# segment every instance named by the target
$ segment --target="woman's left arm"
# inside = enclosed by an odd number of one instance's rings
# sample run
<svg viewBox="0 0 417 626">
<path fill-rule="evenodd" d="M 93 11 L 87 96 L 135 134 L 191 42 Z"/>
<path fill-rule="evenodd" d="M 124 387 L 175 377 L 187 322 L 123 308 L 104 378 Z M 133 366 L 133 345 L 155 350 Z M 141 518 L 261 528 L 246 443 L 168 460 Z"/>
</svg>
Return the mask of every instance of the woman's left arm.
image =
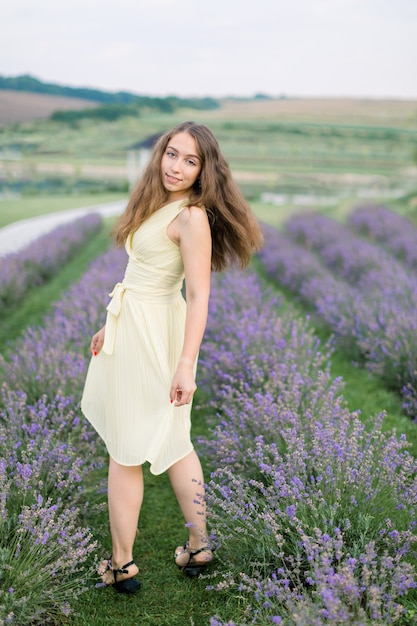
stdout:
<svg viewBox="0 0 417 626">
<path fill-rule="evenodd" d="M 194 373 L 194 366 L 200 347 L 207 321 L 210 286 L 212 244 L 210 227 L 205 211 L 197 207 L 190 207 L 179 215 L 177 230 L 179 244 L 184 266 L 186 289 L 186 316 L 184 342 L 177 369 L 173 378 L 170 394 L 170 400 L 178 406 L 190 403 L 196 388 Z"/>
</svg>

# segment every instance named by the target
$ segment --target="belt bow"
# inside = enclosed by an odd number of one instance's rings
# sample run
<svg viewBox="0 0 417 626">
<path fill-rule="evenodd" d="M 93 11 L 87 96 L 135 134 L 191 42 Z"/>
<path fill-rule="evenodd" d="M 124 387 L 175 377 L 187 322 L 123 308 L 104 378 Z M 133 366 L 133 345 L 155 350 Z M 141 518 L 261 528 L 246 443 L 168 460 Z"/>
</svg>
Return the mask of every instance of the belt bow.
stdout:
<svg viewBox="0 0 417 626">
<path fill-rule="evenodd" d="M 114 344 L 117 326 L 117 320 L 120 313 L 124 292 L 125 294 L 125 287 L 123 283 L 117 283 L 112 291 L 109 295 L 111 299 L 106 309 L 107 313 L 104 344 L 102 349 L 104 353 L 111 355 L 113 354 Z"/>
</svg>

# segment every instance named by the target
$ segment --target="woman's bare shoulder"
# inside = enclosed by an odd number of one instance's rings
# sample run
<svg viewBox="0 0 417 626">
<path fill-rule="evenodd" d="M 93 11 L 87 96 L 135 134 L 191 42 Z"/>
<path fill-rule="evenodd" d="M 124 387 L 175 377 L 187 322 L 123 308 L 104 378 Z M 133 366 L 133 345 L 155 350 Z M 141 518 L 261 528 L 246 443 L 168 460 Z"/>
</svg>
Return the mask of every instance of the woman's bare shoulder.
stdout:
<svg viewBox="0 0 417 626">
<path fill-rule="evenodd" d="M 195 224 L 208 223 L 208 219 L 206 209 L 203 207 L 193 205 L 184 208 L 179 215 L 179 222 L 182 224 Z"/>
</svg>

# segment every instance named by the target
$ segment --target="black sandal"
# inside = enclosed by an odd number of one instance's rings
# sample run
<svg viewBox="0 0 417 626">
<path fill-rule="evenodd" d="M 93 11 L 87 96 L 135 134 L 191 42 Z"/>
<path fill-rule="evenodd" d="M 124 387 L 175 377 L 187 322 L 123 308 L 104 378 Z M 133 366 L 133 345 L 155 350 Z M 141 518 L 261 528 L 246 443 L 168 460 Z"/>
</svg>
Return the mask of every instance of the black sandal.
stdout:
<svg viewBox="0 0 417 626">
<path fill-rule="evenodd" d="M 190 563 L 191 560 L 197 555 L 205 551 L 213 551 L 209 546 L 205 546 L 197 550 L 190 550 L 189 546 L 189 542 L 186 542 L 183 547 L 184 552 L 179 554 L 174 553 L 174 561 L 181 554 L 187 552 L 189 556 L 188 561 L 185 565 L 181 566 L 176 563 L 179 568 L 189 577 L 193 578 L 198 576 L 203 573 L 208 564 L 211 563 L 211 560 L 206 562 L 196 563 Z"/>
<path fill-rule="evenodd" d="M 122 580 L 118 582 L 117 579 L 118 574 L 127 574 L 128 572 L 127 568 L 136 562 L 133 560 L 119 568 L 113 568 L 111 558 L 112 560 L 112 554 L 107 560 L 107 565 L 105 569 L 97 572 L 100 577 L 104 575 L 108 570 L 112 571 L 114 578 L 114 583 L 111 583 L 110 587 L 111 585 L 118 593 L 132 594 L 136 593 L 141 588 L 141 583 L 133 577 L 126 579 Z"/>
</svg>

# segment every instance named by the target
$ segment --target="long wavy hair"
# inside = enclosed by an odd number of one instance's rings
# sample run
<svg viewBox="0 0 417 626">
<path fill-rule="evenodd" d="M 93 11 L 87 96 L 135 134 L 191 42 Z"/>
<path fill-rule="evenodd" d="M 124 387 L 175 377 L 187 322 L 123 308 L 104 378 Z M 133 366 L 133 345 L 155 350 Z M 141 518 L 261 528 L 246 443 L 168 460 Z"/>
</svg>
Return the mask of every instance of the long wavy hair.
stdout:
<svg viewBox="0 0 417 626">
<path fill-rule="evenodd" d="M 119 219 L 113 231 L 116 245 L 122 246 L 130 235 L 151 215 L 163 206 L 168 201 L 168 193 L 163 185 L 161 171 L 161 161 L 167 147 L 174 136 L 179 133 L 186 132 L 194 138 L 202 165 L 200 173 L 189 195 L 189 206 L 200 206 L 206 209 L 211 229 L 212 243 L 212 270 L 219 271 L 230 265 L 245 267 L 249 262 L 253 252 L 261 247 L 263 241 L 261 231 L 257 221 L 239 188 L 233 179 L 228 165 L 221 152 L 218 142 L 209 128 L 204 125 L 188 121 L 176 126 L 161 136 L 155 145 L 151 158 L 139 182 L 133 191 L 124 212 Z"/>
</svg>

